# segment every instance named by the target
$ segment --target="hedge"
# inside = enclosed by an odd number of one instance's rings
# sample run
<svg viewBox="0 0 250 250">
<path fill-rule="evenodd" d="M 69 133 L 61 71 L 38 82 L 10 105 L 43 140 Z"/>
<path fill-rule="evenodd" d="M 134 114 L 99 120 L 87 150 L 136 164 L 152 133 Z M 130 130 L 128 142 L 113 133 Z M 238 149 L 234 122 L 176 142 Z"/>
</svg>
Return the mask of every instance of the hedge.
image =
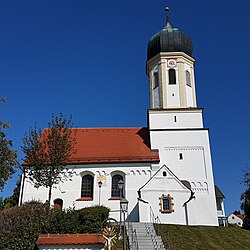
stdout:
<svg viewBox="0 0 250 250">
<path fill-rule="evenodd" d="M 57 209 L 50 209 L 47 204 L 35 203 L 30 204 L 25 204 L 19 207 L 15 207 L 4 210 L 0 212 L 0 249 L 9 250 L 21 249 L 30 250 L 36 249 L 36 241 L 39 234 L 44 233 L 94 233 L 102 231 L 102 222 L 108 218 L 109 212 L 108 208 L 101 206 L 90 207 L 79 210 L 74 210 L 70 209 L 65 211 L 61 211 Z"/>
<path fill-rule="evenodd" d="M 33 250 L 36 246 L 35 242 L 43 227 L 48 223 L 49 215 L 51 211 L 47 205 L 41 204 L 27 204 L 22 206 L 6 209 L 0 212 L 0 249 L 9 250 L 20 249 Z"/>
<path fill-rule="evenodd" d="M 108 218 L 109 213 L 109 209 L 105 207 L 101 206 L 90 207 L 84 208 L 80 210 L 70 210 L 62 211 L 55 209 L 52 214 L 51 218 L 49 222 L 45 228 L 43 228 L 43 233 L 59 233 L 63 234 L 68 233 L 96 233 L 102 231 L 102 224 L 104 220 Z"/>
</svg>

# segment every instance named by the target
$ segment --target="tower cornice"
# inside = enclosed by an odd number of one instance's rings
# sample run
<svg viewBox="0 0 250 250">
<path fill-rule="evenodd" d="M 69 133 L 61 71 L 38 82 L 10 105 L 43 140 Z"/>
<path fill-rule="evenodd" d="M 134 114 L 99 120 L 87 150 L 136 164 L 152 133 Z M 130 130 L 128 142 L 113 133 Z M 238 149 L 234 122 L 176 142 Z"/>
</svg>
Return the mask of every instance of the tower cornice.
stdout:
<svg viewBox="0 0 250 250">
<path fill-rule="evenodd" d="M 175 58 L 177 59 L 177 63 L 182 59 L 187 60 L 189 63 L 194 64 L 196 60 L 192 57 L 183 52 L 161 52 L 149 60 L 147 61 L 146 66 L 147 76 L 149 73 L 149 67 L 156 64 L 161 60 Z"/>
</svg>

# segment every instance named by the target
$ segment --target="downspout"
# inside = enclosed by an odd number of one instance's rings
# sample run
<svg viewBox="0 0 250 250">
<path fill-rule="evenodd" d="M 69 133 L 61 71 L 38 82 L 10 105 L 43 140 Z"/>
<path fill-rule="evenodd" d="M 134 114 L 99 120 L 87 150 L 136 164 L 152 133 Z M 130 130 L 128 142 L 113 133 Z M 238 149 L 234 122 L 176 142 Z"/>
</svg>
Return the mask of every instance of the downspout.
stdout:
<svg viewBox="0 0 250 250">
<path fill-rule="evenodd" d="M 189 198 L 183 205 L 183 206 L 185 210 L 186 224 L 187 225 L 189 225 L 188 210 L 187 204 L 193 199 L 195 199 L 194 193 L 195 194 L 191 189 L 189 189 L 191 192 L 191 194 Z"/>
<path fill-rule="evenodd" d="M 20 193 L 19 198 L 19 202 L 18 206 L 21 206 L 22 205 L 23 195 L 24 186 L 25 180 L 25 171 L 23 171 L 21 183 Z"/>
</svg>

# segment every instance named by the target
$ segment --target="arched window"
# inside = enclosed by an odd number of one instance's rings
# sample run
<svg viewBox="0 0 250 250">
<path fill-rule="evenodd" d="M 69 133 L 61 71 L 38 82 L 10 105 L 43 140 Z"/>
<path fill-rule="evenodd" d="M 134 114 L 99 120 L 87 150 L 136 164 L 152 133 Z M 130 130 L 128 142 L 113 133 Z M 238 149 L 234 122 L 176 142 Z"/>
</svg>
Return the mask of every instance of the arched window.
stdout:
<svg viewBox="0 0 250 250">
<path fill-rule="evenodd" d="M 111 197 L 118 197 L 123 198 L 125 197 L 124 193 L 125 194 L 124 190 L 125 184 L 123 176 L 119 174 L 116 174 L 112 176 Z M 121 190 L 119 187 L 119 186 L 122 180 L 123 183 L 122 188 Z"/>
<path fill-rule="evenodd" d="M 190 87 L 191 87 L 191 76 L 189 71 L 186 71 L 186 85 Z"/>
<path fill-rule="evenodd" d="M 175 69 L 169 69 L 168 74 L 169 72 L 169 84 L 171 85 L 175 85 L 176 83 L 176 73 Z"/>
<path fill-rule="evenodd" d="M 54 202 L 54 207 L 55 209 L 59 209 L 62 210 L 63 206 L 63 200 L 58 198 L 59 199 L 55 199 Z"/>
<path fill-rule="evenodd" d="M 88 174 L 87 174 L 83 176 L 82 179 L 81 196 L 81 197 L 88 198 L 93 198 L 93 189 L 94 177 L 92 175 Z"/>
<path fill-rule="evenodd" d="M 158 87 L 159 85 L 159 76 L 158 72 L 154 72 L 153 77 L 153 87 L 154 89 Z"/>
</svg>

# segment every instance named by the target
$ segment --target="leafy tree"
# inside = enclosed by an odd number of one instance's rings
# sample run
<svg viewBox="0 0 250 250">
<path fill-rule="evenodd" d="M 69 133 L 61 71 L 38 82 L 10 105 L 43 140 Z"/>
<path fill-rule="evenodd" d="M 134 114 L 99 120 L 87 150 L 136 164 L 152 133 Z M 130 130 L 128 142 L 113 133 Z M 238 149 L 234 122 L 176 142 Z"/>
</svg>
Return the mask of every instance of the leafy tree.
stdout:
<svg viewBox="0 0 250 250">
<path fill-rule="evenodd" d="M 14 188 L 13 193 L 10 197 L 6 197 L 4 200 L 3 197 L 0 197 L 0 211 L 4 209 L 13 207 L 18 205 L 20 189 L 21 185 L 21 179 L 19 175 L 19 178 L 16 183 L 16 187 Z"/>
<path fill-rule="evenodd" d="M 19 178 L 16 183 L 16 187 L 14 188 L 13 193 L 10 197 L 5 198 L 4 203 L 4 208 L 8 208 L 13 207 L 18 205 L 20 191 L 21 183 L 21 176 L 19 176 Z"/>
<path fill-rule="evenodd" d="M 0 211 L 4 209 L 4 204 L 5 206 L 4 201 L 3 197 L 0 197 Z"/>
<path fill-rule="evenodd" d="M 246 186 L 247 187 L 245 191 L 241 196 L 242 204 L 241 203 L 241 208 L 244 212 L 245 213 L 245 217 L 243 221 L 243 228 L 246 229 L 250 230 L 250 171 L 245 171 L 244 175 L 244 179 L 243 181 Z"/>
<path fill-rule="evenodd" d="M 13 145 L 12 141 L 6 138 L 6 134 L 5 130 L 9 128 L 9 124 L 4 122 L 0 119 L 0 190 L 4 190 L 4 185 L 6 184 L 8 180 L 15 171 L 14 168 L 17 164 L 17 152 L 11 149 Z M 0 98 L 0 102 L 5 102 L 5 98 Z"/>
<path fill-rule="evenodd" d="M 33 182 L 35 187 L 45 187 L 49 189 L 48 196 L 48 201 L 50 204 L 52 192 L 52 186 L 64 180 L 70 179 L 74 171 L 65 168 L 70 162 L 71 156 L 76 152 L 74 147 L 76 143 L 75 134 L 75 130 L 71 128 L 73 125 L 71 116 L 69 119 L 66 119 L 61 112 L 57 117 L 52 114 L 52 118 L 47 127 L 43 132 L 35 126 L 29 130 L 29 132 L 24 135 L 22 149 L 26 156 L 26 159 L 23 165 L 23 171 L 26 177 Z"/>
</svg>

